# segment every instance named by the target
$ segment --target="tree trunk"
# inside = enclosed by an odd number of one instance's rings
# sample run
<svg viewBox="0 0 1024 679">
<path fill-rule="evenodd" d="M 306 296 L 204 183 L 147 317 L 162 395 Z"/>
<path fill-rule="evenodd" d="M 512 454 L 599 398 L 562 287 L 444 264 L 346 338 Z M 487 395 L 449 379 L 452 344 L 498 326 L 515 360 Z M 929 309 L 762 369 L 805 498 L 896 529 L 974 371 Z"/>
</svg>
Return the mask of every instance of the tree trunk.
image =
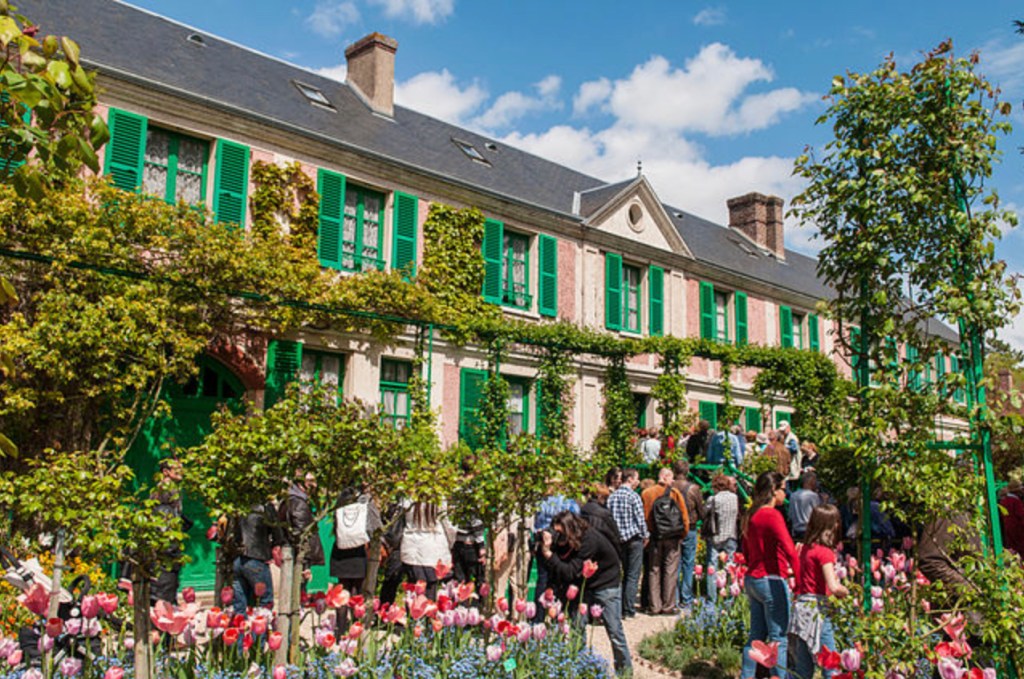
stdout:
<svg viewBox="0 0 1024 679">
<path fill-rule="evenodd" d="M 308 540 L 308 528 L 302 535 L 298 552 L 294 557 L 291 579 L 282 578 L 282 589 L 287 586 L 289 590 L 289 597 L 291 605 L 289 612 L 291 618 L 290 625 L 289 661 L 292 665 L 297 663 L 300 640 L 302 620 L 301 611 L 301 587 L 304 575 L 303 565 L 306 559 Z M 313 527 L 314 531 L 318 525 L 314 523 Z"/>
<path fill-rule="evenodd" d="M 58 611 L 62 586 L 62 577 L 64 566 L 64 535 L 62 530 L 57 531 L 54 553 L 54 563 L 51 588 L 49 596 L 48 618 L 53 618 L 58 616 Z"/>
<path fill-rule="evenodd" d="M 148 577 L 143 577 L 141 573 L 142 569 L 136 568 L 133 572 L 133 580 L 132 584 L 134 603 L 133 607 L 134 619 L 134 679 L 150 679 L 152 675 L 152 644 L 150 630 L 150 583 Z"/>
<path fill-rule="evenodd" d="M 513 594 L 518 598 L 527 599 L 529 583 L 529 561 L 528 534 L 526 528 L 526 523 L 521 517 L 517 526 L 516 557 L 516 580 L 517 586 Z M 524 514 L 520 512 L 520 517 Z"/>
<path fill-rule="evenodd" d="M 361 594 L 363 594 L 367 601 L 372 602 L 375 595 L 380 567 L 380 559 L 383 531 L 379 530 L 372 536 L 368 547 L 367 562 L 367 573 L 364 582 Z"/>
<path fill-rule="evenodd" d="M 275 666 L 287 664 L 289 655 L 289 647 L 291 643 L 291 627 L 293 603 L 291 597 L 292 593 L 291 582 L 293 578 L 295 567 L 294 553 L 291 545 L 285 544 L 282 548 L 283 563 L 281 571 L 277 627 L 277 631 L 282 634 L 282 644 L 276 652 L 274 660 Z"/>
</svg>

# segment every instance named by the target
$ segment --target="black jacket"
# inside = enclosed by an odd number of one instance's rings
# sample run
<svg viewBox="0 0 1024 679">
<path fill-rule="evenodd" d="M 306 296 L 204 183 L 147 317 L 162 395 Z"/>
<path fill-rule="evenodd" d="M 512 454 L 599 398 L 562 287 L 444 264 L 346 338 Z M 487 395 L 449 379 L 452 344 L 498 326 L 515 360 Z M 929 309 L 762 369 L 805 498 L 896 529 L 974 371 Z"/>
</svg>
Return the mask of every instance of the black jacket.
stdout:
<svg viewBox="0 0 1024 679">
<path fill-rule="evenodd" d="M 610 510 L 595 499 L 591 498 L 588 502 L 584 504 L 580 511 L 580 515 L 589 523 L 592 528 L 595 528 L 605 536 L 613 546 L 619 546 L 621 539 L 618 527 Z"/>
<path fill-rule="evenodd" d="M 583 562 L 590 560 L 597 563 L 598 569 L 586 582 L 586 592 L 594 592 L 620 585 L 620 560 L 617 546 L 613 546 L 599 530 L 589 527 L 584 533 L 579 550 L 564 552 L 556 546 L 550 559 L 545 560 L 546 565 L 560 582 L 583 587 Z"/>
<path fill-rule="evenodd" d="M 279 527 L 267 525 L 267 510 L 261 506 L 254 506 L 251 512 L 237 522 L 236 536 L 242 547 L 242 556 L 262 561 L 269 561 L 272 557 L 272 547 L 284 543 L 284 536 Z"/>
<path fill-rule="evenodd" d="M 288 528 L 288 540 L 297 554 L 298 546 L 298 537 L 314 520 L 308 497 L 304 490 L 293 483 L 289 489 L 287 498 L 282 504 L 280 510 L 280 517 L 282 521 Z M 318 530 L 314 529 L 307 538 L 306 545 L 306 553 L 302 564 L 304 568 L 326 564 L 324 550 Z"/>
</svg>

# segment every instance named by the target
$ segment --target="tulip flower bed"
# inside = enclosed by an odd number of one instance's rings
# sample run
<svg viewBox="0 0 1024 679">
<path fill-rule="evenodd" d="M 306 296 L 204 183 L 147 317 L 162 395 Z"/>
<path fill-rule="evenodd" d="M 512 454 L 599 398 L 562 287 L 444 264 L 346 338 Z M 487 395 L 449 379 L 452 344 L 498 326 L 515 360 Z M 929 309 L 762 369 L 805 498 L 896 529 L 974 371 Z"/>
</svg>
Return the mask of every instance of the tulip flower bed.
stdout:
<svg viewBox="0 0 1024 679">
<path fill-rule="evenodd" d="M 887 556 L 879 552 L 869 563 L 874 584 L 870 592 L 870 613 L 865 616 L 860 591 L 861 566 L 852 557 L 837 566 L 837 572 L 854 595 L 844 600 L 833 600 L 832 618 L 836 635 L 836 649 L 823 648 L 817 657 L 818 665 L 833 671 L 835 679 L 863 679 L 870 676 L 886 679 L 930 679 L 936 671 L 942 679 L 997 679 L 992 656 L 972 639 L 969 632 L 969 615 L 957 610 L 938 611 L 926 598 L 930 593 L 941 594 L 942 589 L 933 587 L 902 551 L 892 550 Z M 748 614 L 746 598 L 742 591 L 746 569 L 739 554 L 736 563 L 727 564 L 717 572 L 696 573 L 698 579 L 717 590 L 717 603 L 704 598 L 695 601 L 690 615 L 681 618 L 673 629 L 645 639 L 638 650 L 642 656 L 687 676 L 723 678 L 737 676 L 747 634 Z M 765 668 L 784 668 L 787 659 L 778 657 L 778 644 L 755 642 L 751 656 Z"/>
<path fill-rule="evenodd" d="M 307 599 L 303 611 L 305 633 L 296 664 L 275 663 L 275 654 L 284 640 L 274 628 L 275 612 L 264 609 L 251 609 L 243 616 L 216 607 L 201 609 L 191 592 L 183 592 L 186 603 L 179 607 L 160 602 L 152 609 L 153 641 L 158 651 L 153 676 L 163 679 L 324 679 L 336 677 L 394 678 L 471 677 L 572 677 L 594 679 L 609 677 L 608 663 L 589 648 L 584 624 L 572 624 L 588 615 L 599 617 L 600 609 L 574 604 L 571 617 L 554 598 L 546 599 L 545 623 L 530 623 L 536 609 L 532 602 L 497 600 L 495 614 L 485 616 L 477 606 L 480 600 L 472 585 L 448 584 L 433 601 L 424 596 L 424 583 L 407 586 L 402 603 L 388 605 L 351 595 L 339 585 Z M 0 679 L 46 679 L 69 676 L 84 679 L 132 679 L 133 638 L 117 621 L 118 598 L 102 594 L 85 597 L 67 620 L 43 618 L 46 592 L 38 585 L 21 597 L 21 604 L 37 617 L 38 642 L 30 650 L 42 653 L 35 661 L 14 639 L 0 638 Z M 341 639 L 335 637 L 334 616 L 343 610 L 353 621 Z"/>
</svg>

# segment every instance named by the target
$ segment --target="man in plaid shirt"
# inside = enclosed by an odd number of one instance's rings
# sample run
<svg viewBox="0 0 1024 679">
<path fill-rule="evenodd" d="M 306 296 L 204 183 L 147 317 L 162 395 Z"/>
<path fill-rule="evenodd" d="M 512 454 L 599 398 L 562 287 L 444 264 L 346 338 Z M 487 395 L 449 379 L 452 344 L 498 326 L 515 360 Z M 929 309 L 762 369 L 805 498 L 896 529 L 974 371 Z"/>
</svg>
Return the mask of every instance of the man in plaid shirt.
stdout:
<svg viewBox="0 0 1024 679">
<path fill-rule="evenodd" d="M 608 498 L 607 505 L 617 525 L 622 541 L 620 547 L 624 572 L 623 587 L 623 618 L 634 617 L 636 613 L 636 603 L 639 583 L 643 562 L 643 551 L 648 542 L 649 534 L 642 502 L 635 489 L 639 486 L 639 476 L 636 469 L 625 469 L 622 473 L 622 483 Z"/>
</svg>

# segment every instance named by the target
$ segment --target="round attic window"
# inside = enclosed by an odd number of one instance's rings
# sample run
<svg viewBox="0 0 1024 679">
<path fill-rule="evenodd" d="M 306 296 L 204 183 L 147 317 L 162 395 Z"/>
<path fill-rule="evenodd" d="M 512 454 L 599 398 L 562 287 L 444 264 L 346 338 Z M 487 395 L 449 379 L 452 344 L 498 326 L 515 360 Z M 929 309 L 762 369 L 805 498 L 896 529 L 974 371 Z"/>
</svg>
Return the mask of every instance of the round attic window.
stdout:
<svg viewBox="0 0 1024 679">
<path fill-rule="evenodd" d="M 641 221 L 643 217 L 643 210 L 638 204 L 634 204 L 629 207 L 628 214 L 628 220 L 631 227 L 638 232 L 642 230 L 642 226 Z"/>
</svg>

